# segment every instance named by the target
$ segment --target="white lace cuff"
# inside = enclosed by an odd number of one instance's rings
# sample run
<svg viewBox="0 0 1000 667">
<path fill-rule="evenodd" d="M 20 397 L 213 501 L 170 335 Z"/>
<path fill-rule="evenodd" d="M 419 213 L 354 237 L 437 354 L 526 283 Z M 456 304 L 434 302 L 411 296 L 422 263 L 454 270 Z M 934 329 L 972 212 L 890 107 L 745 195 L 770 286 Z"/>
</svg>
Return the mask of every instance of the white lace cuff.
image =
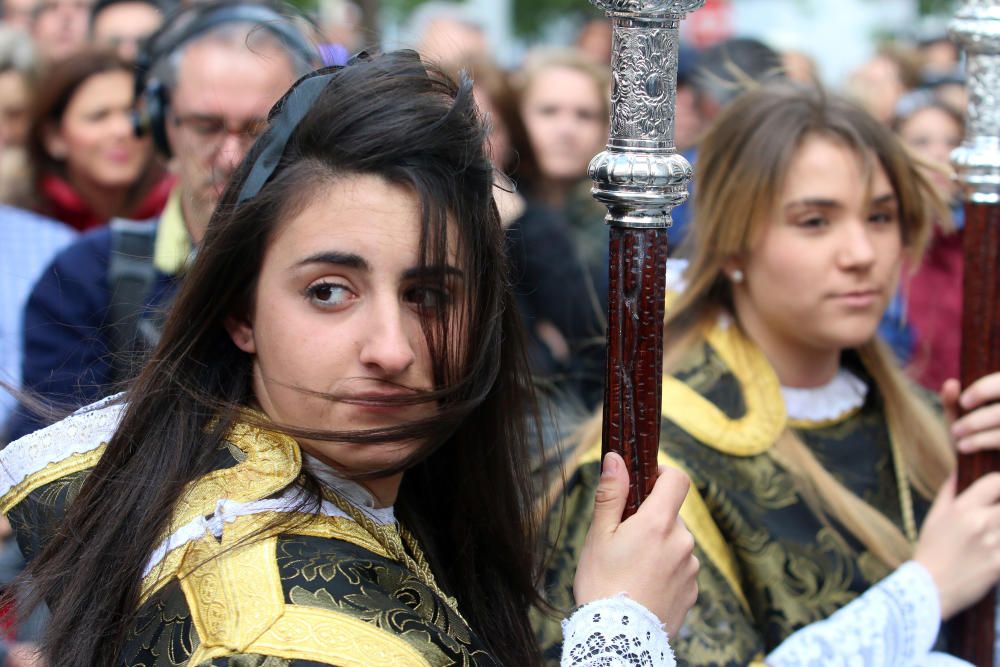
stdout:
<svg viewBox="0 0 1000 667">
<path fill-rule="evenodd" d="M 580 607 L 570 618 L 562 621 L 564 639 L 560 667 L 672 667 L 676 665 L 666 632 L 657 617 L 639 603 L 622 594 L 615 597 L 598 600 Z"/>
<path fill-rule="evenodd" d="M 904 564 L 891 575 L 825 620 L 808 625 L 790 636 L 768 656 L 766 661 L 771 667 L 798 666 L 852 666 L 893 667 L 935 663 L 930 652 L 940 629 L 940 604 L 938 591 L 927 569 L 915 562 L 911 561 Z"/>
</svg>

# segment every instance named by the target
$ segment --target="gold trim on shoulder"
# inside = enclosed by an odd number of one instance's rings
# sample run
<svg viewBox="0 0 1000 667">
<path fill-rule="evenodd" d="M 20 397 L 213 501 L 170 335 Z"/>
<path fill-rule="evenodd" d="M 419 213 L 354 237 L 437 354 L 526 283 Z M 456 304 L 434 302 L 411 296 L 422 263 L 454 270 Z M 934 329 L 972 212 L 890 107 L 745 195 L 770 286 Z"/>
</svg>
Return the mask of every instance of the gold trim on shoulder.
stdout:
<svg viewBox="0 0 1000 667">
<path fill-rule="evenodd" d="M 280 534 L 300 535 L 338 540 L 356 545 L 374 554 L 391 560 L 395 560 L 379 542 L 353 520 L 345 517 L 320 515 L 307 515 L 270 512 L 264 512 L 254 515 L 249 515 L 242 520 L 248 520 L 252 517 L 257 530 L 261 537 L 267 536 L 276 537 Z M 181 573 L 182 565 L 194 542 L 170 551 L 163 560 L 143 580 L 139 604 L 143 604 L 175 577 L 184 577 Z M 232 531 L 232 526 L 228 524 L 224 536 Z M 214 537 L 206 536 L 203 540 L 214 540 Z M 198 553 L 191 555 L 197 563 Z"/>
<path fill-rule="evenodd" d="M 189 663 L 196 664 L 220 655 L 243 652 L 271 627 L 284 611 L 284 597 L 276 559 L 277 536 L 249 539 L 241 544 L 238 540 L 250 536 L 258 521 L 238 522 L 244 524 L 224 532 L 221 543 L 209 537 L 192 544 L 182 565 L 180 583 L 188 603 L 200 643 Z"/>
<path fill-rule="evenodd" d="M 274 517 L 262 514 L 240 517 L 228 527 L 220 543 L 210 536 L 192 544 L 182 565 L 181 584 L 200 643 L 188 663 L 197 664 L 227 655 L 246 653 L 315 661 L 342 667 L 352 667 L 376 664 L 409 667 L 430 667 L 428 660 L 403 639 L 370 623 L 331 610 L 286 604 L 276 558 L 277 535 L 267 529 Z"/>
<path fill-rule="evenodd" d="M 662 393 L 662 414 L 701 442 L 727 454 L 738 456 L 752 456 L 767 452 L 787 425 L 787 417 L 777 375 L 759 348 L 744 336 L 734 324 L 726 327 L 714 325 L 706 335 L 707 342 L 723 361 L 739 383 L 746 408 L 745 414 L 741 417 L 733 419 L 691 387 L 672 376 L 665 376 Z"/>
<path fill-rule="evenodd" d="M 234 502 L 251 502 L 265 498 L 283 489 L 296 480 L 300 473 L 302 462 L 298 443 L 288 435 L 242 422 L 237 422 L 232 429 L 227 439 L 245 454 L 245 459 L 231 467 L 214 471 L 190 483 L 178 501 L 170 523 L 164 533 L 164 537 L 170 535 L 196 517 L 212 514 L 219 500 L 224 499 Z M 254 413 L 255 417 L 264 420 L 265 416 Z"/>
<path fill-rule="evenodd" d="M 74 454 L 64 459 L 50 464 L 25 478 L 0 499 L 0 513 L 5 514 L 22 501 L 31 493 L 41 487 L 63 477 L 95 466 L 107 448 L 107 443 L 103 443 L 90 451 Z"/>
<path fill-rule="evenodd" d="M 788 428 L 801 430 L 820 429 L 835 425 L 845 421 L 858 415 L 862 409 L 863 405 L 848 410 L 831 418 L 818 420 L 802 419 L 788 419 Z"/>
<path fill-rule="evenodd" d="M 722 575 L 741 604 L 747 612 L 751 614 L 751 609 L 740 582 L 737 560 L 713 518 L 704 500 L 695 486 L 691 485 L 680 510 L 680 516 L 702 550 Z M 661 451 L 658 456 L 659 462 L 686 472 L 681 463 Z"/>
</svg>

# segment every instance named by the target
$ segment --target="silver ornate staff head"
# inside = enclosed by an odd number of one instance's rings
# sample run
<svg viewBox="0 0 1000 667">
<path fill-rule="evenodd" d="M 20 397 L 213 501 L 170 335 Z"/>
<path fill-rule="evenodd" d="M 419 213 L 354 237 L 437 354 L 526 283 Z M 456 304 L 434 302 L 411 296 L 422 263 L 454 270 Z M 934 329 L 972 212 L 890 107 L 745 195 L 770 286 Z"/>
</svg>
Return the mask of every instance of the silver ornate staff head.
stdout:
<svg viewBox="0 0 1000 667">
<path fill-rule="evenodd" d="M 1000 204 L 1000 0 L 966 0 L 957 13 L 950 27 L 951 36 L 964 48 L 967 58 L 967 86 L 969 98 L 966 139 L 951 155 L 965 189 L 967 200 L 973 203 Z"/>
<path fill-rule="evenodd" d="M 630 227 L 663 228 L 671 225 L 671 210 L 688 198 L 687 186 L 692 174 L 691 164 L 677 153 L 674 144 L 674 112 L 676 97 L 680 21 L 684 15 L 702 6 L 705 0 L 590 0 L 593 4 L 606 11 L 613 24 L 613 44 L 610 137 L 606 149 L 590 161 L 589 172 L 594 182 L 593 195 L 610 209 L 606 220 L 609 224 Z"/>
</svg>

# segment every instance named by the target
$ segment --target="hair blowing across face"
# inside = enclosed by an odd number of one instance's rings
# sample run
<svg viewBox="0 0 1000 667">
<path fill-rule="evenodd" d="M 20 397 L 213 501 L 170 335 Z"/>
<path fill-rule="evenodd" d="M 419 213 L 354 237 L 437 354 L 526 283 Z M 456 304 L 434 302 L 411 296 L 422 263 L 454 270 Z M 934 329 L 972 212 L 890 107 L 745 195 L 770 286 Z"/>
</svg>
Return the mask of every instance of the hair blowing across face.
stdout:
<svg viewBox="0 0 1000 667">
<path fill-rule="evenodd" d="M 376 432 L 307 433 L 290 425 L 273 426 L 295 435 L 376 446 L 418 436 L 428 442 L 406 467 L 396 507 L 399 517 L 418 534 L 442 588 L 457 598 L 463 615 L 504 665 L 531 665 L 539 659 L 526 614 L 536 600 L 534 543 L 528 471 L 529 442 L 522 421 L 533 406 L 515 309 L 507 292 L 501 228 L 491 194 L 492 174 L 468 80 L 457 86 L 421 63 L 413 52 L 401 52 L 351 64 L 335 74 L 293 132 L 274 173 L 258 194 L 237 205 L 242 184 L 275 132 L 265 133 L 235 174 L 212 219 L 197 258 L 170 313 L 160 345 L 126 395 L 127 407 L 121 426 L 31 573 L 53 613 L 45 650 L 56 664 L 111 665 L 136 615 L 143 566 L 164 531 L 184 486 L 213 469 L 213 456 L 242 407 L 251 403 L 251 357 L 234 346 L 223 325 L 227 317 L 249 315 L 264 253 L 280 222 L 292 216 L 316 188 L 342 175 L 376 175 L 414 190 L 422 205 L 421 262 L 432 267 L 445 259 L 449 229 L 457 232 L 458 262 L 465 271 L 463 322 L 431 321 L 426 325 L 437 390 L 420 398 L 440 405 L 434 420 Z M 449 347 L 442 332 L 461 330 L 464 340 Z M 281 100 L 272 112 L 272 127 L 284 119 Z"/>
</svg>

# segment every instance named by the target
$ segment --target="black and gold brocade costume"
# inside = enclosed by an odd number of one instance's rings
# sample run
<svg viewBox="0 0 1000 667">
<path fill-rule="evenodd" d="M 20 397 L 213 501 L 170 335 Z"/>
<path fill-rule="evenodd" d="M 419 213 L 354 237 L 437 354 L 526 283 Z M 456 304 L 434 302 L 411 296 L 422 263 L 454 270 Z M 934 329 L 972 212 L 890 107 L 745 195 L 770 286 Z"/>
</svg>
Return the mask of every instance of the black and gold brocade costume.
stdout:
<svg viewBox="0 0 1000 667">
<path fill-rule="evenodd" d="M 891 572 L 839 525 L 818 518 L 799 494 L 790 475 L 766 453 L 786 428 L 791 428 L 830 473 L 902 529 L 903 522 L 890 437 L 878 394 L 871 385 L 862 408 L 825 422 L 789 422 L 777 376 L 760 351 L 732 326 L 712 328 L 704 345 L 696 345 L 672 377 L 664 378 L 660 461 L 680 467 L 690 475 L 693 484 L 680 514 L 696 539 L 696 554 L 701 564 L 698 599 L 678 636 L 670 639 L 680 665 L 731 666 L 762 664 L 765 656 L 793 632 L 810 623 L 827 618 Z M 589 521 L 600 473 L 599 442 L 568 475 L 567 489 L 552 509 L 550 539 L 563 521 L 555 557 L 547 571 L 546 588 L 550 600 L 560 609 L 573 608 L 572 579 Z M 558 626 L 553 621 L 535 619 L 547 660 L 557 665 L 560 638 Z M 914 495 L 918 521 L 928 506 Z M 864 372 L 851 368 L 861 378 Z"/>
<path fill-rule="evenodd" d="M 426 573 L 423 577 L 403 565 L 365 527 L 343 515 L 264 511 L 228 518 L 220 527 L 221 538 L 208 529 L 165 554 L 144 578 L 137 621 L 122 652 L 124 666 L 206 665 L 238 667 L 375 666 L 493 666 L 498 664 Z M 302 465 L 298 446 L 293 439 L 241 424 L 234 429 L 227 447 L 219 452 L 218 469 L 188 486 L 177 506 L 167 535 L 216 512 L 220 499 L 246 504 L 275 497 L 297 481 Z M 16 484 L 0 500 L 0 508 L 10 518 L 28 558 L 44 544 L 54 517 L 60 517 L 105 449 L 105 445 L 96 441 L 93 448 L 46 465 Z M 404 543 L 392 524 L 387 531 Z"/>
</svg>

